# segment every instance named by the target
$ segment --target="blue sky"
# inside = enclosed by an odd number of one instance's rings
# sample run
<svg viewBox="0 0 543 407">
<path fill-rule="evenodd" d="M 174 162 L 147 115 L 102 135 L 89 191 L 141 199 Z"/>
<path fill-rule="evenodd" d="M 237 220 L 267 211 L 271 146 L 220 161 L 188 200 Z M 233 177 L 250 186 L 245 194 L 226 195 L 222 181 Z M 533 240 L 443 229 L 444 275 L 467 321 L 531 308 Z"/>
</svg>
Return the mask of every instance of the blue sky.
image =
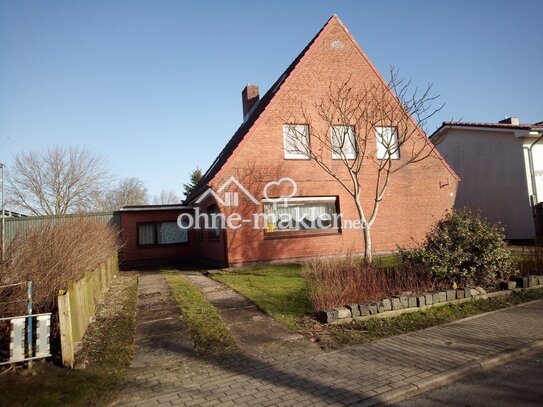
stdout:
<svg viewBox="0 0 543 407">
<path fill-rule="evenodd" d="M 543 14 L 543 1 L 266 1 L 51 1 L 0 1 L 0 161 L 9 165 L 17 152 L 57 145 L 85 147 L 101 154 L 110 161 L 113 172 L 120 177 L 135 176 L 145 181 L 151 194 L 158 194 L 161 189 L 174 189 L 179 193 L 191 170 L 197 166 L 206 169 L 242 121 L 240 92 L 246 83 L 258 83 L 263 94 L 333 13 L 337 13 L 379 70 L 385 75 L 392 64 L 419 87 L 431 82 L 446 106 L 429 125 L 431 132 L 444 120 L 496 121 L 506 116 L 519 116 L 522 122 L 543 121 L 543 26 L 540 19 Z"/>
</svg>

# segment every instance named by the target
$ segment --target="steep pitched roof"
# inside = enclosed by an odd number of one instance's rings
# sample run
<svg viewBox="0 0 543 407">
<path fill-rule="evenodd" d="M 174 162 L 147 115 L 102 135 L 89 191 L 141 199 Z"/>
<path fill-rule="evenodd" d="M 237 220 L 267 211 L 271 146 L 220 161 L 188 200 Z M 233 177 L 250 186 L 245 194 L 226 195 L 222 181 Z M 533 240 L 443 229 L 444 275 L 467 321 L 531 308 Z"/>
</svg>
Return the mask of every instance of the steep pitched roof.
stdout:
<svg viewBox="0 0 543 407">
<path fill-rule="evenodd" d="M 379 72 L 365 54 L 349 31 L 335 13 L 324 25 L 308 44 L 287 68 L 279 78 L 253 108 L 249 115 L 234 134 L 209 168 L 205 173 L 200 181 L 186 198 L 183 203 L 186 205 L 190 204 L 202 193 L 207 189 L 214 178 L 218 174 L 262 114 L 270 104 L 285 82 L 294 71 L 301 61 L 324 31 L 332 22 L 338 23 L 345 31 L 353 43 L 370 67 L 381 81 L 386 84 L 386 82 Z M 457 179 L 459 178 L 442 157 L 437 150 L 434 150 L 435 155 L 439 158 L 446 169 Z M 421 128 L 421 132 L 429 144 L 431 144 L 426 137 Z M 413 124 L 420 128 L 417 123 L 413 121 Z M 395 97 L 394 93 L 389 89 L 392 95 Z"/>
<path fill-rule="evenodd" d="M 257 103 L 248 116 L 231 138 L 205 173 L 200 181 L 185 200 L 184 203 L 189 203 L 193 200 L 208 187 L 208 185 L 226 162 L 262 113 L 269 104 L 277 92 L 296 67 L 302 58 L 332 19 L 337 18 L 334 14 L 294 60 L 277 80 Z"/>
</svg>

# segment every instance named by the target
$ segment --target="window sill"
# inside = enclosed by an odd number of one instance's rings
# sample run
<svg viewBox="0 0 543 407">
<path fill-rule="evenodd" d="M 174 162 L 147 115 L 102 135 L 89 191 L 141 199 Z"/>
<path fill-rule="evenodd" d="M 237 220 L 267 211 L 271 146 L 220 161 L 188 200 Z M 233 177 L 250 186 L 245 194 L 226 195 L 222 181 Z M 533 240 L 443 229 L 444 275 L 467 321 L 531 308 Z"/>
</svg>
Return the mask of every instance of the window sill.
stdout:
<svg viewBox="0 0 543 407">
<path fill-rule="evenodd" d="M 264 232 L 264 239 L 267 240 L 293 238 L 316 237 L 325 236 L 338 235 L 342 232 L 338 229 L 327 229 L 325 230 L 315 230 L 293 231 Z"/>
</svg>

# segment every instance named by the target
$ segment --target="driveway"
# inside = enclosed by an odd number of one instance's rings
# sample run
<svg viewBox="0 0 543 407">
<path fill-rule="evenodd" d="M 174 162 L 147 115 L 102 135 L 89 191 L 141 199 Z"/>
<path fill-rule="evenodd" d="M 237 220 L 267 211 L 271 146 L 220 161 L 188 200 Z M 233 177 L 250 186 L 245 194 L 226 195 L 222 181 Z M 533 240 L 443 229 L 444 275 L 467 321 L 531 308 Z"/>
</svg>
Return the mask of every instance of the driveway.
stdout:
<svg viewBox="0 0 543 407">
<path fill-rule="evenodd" d="M 154 341 L 148 336 L 144 337 L 144 353 L 152 357 L 140 357 L 144 365 L 134 366 L 123 384 L 117 405 L 166 406 L 277 406 L 374 405 L 380 403 L 389 403 L 437 386 L 446 382 L 480 370 L 492 361 L 502 361 L 519 353 L 540 347 L 543 342 L 543 300 L 469 318 L 449 324 L 331 352 L 316 351 L 312 344 L 303 339 L 284 341 L 257 346 L 246 346 L 240 351 L 214 358 L 200 358 L 187 344 L 182 325 L 171 322 L 156 324 L 161 331 L 156 346 L 159 351 L 153 354 Z M 164 297 L 169 295 L 164 288 L 159 288 Z M 170 336 L 169 327 L 178 333 Z M 163 301 L 161 306 L 168 307 Z"/>
</svg>

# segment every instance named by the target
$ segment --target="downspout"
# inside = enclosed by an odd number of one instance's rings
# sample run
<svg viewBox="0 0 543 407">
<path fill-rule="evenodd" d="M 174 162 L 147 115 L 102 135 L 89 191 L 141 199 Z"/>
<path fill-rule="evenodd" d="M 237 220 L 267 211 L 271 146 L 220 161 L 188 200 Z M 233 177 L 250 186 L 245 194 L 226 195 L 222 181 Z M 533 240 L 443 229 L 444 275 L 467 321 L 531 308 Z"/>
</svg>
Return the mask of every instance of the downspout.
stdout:
<svg viewBox="0 0 543 407">
<path fill-rule="evenodd" d="M 539 132 L 540 136 L 528 147 L 528 157 L 530 174 L 532 187 L 532 196 L 531 203 L 533 208 L 538 202 L 538 194 L 535 176 L 535 171 L 533 161 L 533 148 L 539 141 L 543 139 L 543 132 Z"/>
<path fill-rule="evenodd" d="M 535 176 L 535 172 L 533 160 L 533 147 L 543 139 L 543 131 L 539 131 L 539 136 L 528 148 L 528 158 L 530 174 L 532 189 L 531 203 L 533 214 L 535 231 L 536 233 L 536 241 L 541 231 L 539 226 L 539 222 L 536 209 L 536 205 L 538 204 L 538 194 L 536 181 Z"/>
</svg>

